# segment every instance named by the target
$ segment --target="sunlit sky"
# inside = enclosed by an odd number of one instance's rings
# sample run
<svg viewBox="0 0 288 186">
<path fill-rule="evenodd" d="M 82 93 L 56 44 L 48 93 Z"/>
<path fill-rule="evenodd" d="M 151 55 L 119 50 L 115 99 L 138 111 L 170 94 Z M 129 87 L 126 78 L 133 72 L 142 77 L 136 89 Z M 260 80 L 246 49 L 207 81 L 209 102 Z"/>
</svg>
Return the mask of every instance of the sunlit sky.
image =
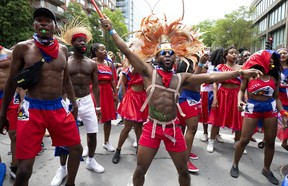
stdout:
<svg viewBox="0 0 288 186">
<path fill-rule="evenodd" d="M 184 23 L 191 25 L 196 24 L 207 19 L 216 20 L 214 19 L 224 18 L 224 15 L 238 9 L 241 6 L 247 6 L 249 7 L 253 0 L 184 0 L 185 9 L 184 12 Z M 161 14 L 165 13 L 169 21 L 170 20 L 174 20 L 182 16 L 182 0 L 160 0 L 158 3 L 157 2 L 159 0 L 142 0 L 140 1 L 145 1 L 149 10 L 149 4 L 152 9 L 155 5 L 154 13 Z M 156 2 L 157 4 L 155 7 Z"/>
</svg>

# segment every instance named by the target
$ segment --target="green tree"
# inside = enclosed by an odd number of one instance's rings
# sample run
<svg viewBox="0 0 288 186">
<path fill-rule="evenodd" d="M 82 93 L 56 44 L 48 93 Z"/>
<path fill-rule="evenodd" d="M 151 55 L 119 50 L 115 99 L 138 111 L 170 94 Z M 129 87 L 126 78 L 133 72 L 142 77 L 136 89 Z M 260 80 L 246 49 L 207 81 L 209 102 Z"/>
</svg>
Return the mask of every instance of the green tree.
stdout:
<svg viewBox="0 0 288 186">
<path fill-rule="evenodd" d="M 200 29 L 200 33 L 202 33 L 202 34 L 201 38 L 204 44 L 209 47 L 212 46 L 214 40 L 213 39 L 213 34 L 212 30 L 214 25 L 215 25 L 215 21 L 213 20 L 203 20 L 205 21 L 201 22 L 196 26 Z"/>
<path fill-rule="evenodd" d="M 76 2 L 71 2 L 68 4 L 67 11 L 64 12 L 64 17 L 65 15 L 66 20 L 64 20 L 64 22 L 68 22 L 74 19 L 75 18 L 79 18 L 80 21 L 81 19 L 81 21 L 89 26 L 90 26 L 90 21 L 89 23 L 87 12 L 82 8 L 81 4 L 80 4 Z"/>
<path fill-rule="evenodd" d="M 1 0 L 0 3 L 0 26 L 1 24 L 0 31 L 0 44 L 8 48 L 12 47 L 12 46 L 21 41 L 27 40 L 28 39 L 32 36 L 34 29 L 32 25 L 33 21 L 31 2 L 30 0 Z"/>
<path fill-rule="evenodd" d="M 115 11 L 112 11 L 108 9 L 104 9 L 103 13 L 110 19 L 113 25 L 113 27 L 117 32 L 120 36 L 122 36 L 128 33 L 128 30 L 126 24 L 125 26 L 125 21 L 121 11 L 120 9 L 116 9 Z M 114 43 L 110 35 L 106 32 L 104 32 L 103 35 L 104 35 L 104 39 L 107 50 L 112 51 L 116 54 L 117 51 L 119 51 L 115 44 Z M 125 40 L 127 40 L 127 35 L 122 38 Z"/>
<path fill-rule="evenodd" d="M 244 47 L 249 49 L 256 38 L 253 37 L 255 30 L 252 26 L 252 22 L 250 19 L 252 11 L 248 7 L 242 6 L 235 10 L 230 13 L 225 15 L 224 18 L 216 20 L 212 26 L 210 26 L 211 22 L 207 21 L 201 22 L 196 27 L 205 28 L 200 31 L 206 32 L 203 36 L 204 40 L 203 40 L 205 44 L 209 46 L 209 44 L 212 48 L 223 47 L 227 47 L 232 45 L 238 48 Z M 209 35 L 205 38 L 205 34 Z"/>
</svg>

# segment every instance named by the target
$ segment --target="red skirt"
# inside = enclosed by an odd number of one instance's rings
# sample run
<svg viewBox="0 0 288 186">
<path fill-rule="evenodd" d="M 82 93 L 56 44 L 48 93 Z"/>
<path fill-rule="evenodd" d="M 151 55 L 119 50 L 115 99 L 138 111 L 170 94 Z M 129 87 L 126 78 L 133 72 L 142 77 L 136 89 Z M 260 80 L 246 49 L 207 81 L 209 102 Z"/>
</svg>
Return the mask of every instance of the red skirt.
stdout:
<svg viewBox="0 0 288 186">
<path fill-rule="evenodd" d="M 243 118 L 240 111 L 238 111 L 237 104 L 238 106 L 237 99 L 239 88 L 226 88 L 221 86 L 217 92 L 218 107 L 214 108 L 211 108 L 211 110 L 208 122 L 215 126 L 222 127 L 226 127 L 231 129 L 235 131 L 238 131 L 242 129 L 242 124 Z"/>
<path fill-rule="evenodd" d="M 139 122 L 144 122 L 147 120 L 148 114 L 148 108 L 147 106 L 143 112 L 139 111 L 147 97 L 145 91 L 138 92 L 134 91 L 130 88 L 125 94 L 125 95 L 122 101 L 119 106 L 118 111 L 118 112 L 124 119 Z"/>
<path fill-rule="evenodd" d="M 112 84 L 99 84 L 100 90 L 100 96 L 101 112 L 101 116 L 100 123 L 103 123 L 108 121 L 115 120 L 116 118 L 116 111 L 114 103 L 113 92 L 111 85 Z"/>
</svg>

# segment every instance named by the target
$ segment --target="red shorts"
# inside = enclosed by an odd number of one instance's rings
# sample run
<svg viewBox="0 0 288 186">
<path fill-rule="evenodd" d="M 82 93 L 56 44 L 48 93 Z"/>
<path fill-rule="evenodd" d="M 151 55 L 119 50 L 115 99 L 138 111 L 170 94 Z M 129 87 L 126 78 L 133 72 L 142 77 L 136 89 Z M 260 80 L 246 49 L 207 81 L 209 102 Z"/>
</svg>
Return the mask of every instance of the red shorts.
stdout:
<svg viewBox="0 0 288 186">
<path fill-rule="evenodd" d="M 64 109 L 65 101 L 61 98 L 53 100 L 39 100 L 27 97 L 26 96 L 23 102 L 20 107 L 18 118 L 17 128 L 16 149 L 16 159 L 27 159 L 34 158 L 38 154 L 41 149 L 41 144 L 45 133 L 45 129 L 48 129 L 51 137 L 53 146 L 72 146 L 80 144 L 80 137 L 75 119 L 71 113 Z"/>
<path fill-rule="evenodd" d="M 12 100 L 13 101 L 11 101 L 7 111 L 7 118 L 9 122 L 9 130 L 16 130 L 17 128 L 17 121 L 19 108 L 20 102 L 20 95 L 17 93 L 16 92 Z"/>
<path fill-rule="evenodd" d="M 143 125 L 142 134 L 139 141 L 139 144 L 146 147 L 158 149 L 160 146 L 160 142 L 163 140 L 164 143 L 167 151 L 170 152 L 182 152 L 187 150 L 186 142 L 185 141 L 184 137 L 180 128 L 176 126 L 175 131 L 175 138 L 176 142 L 175 143 L 165 136 L 165 134 L 172 137 L 174 136 L 174 131 L 172 125 L 172 123 L 170 127 L 169 125 L 163 130 L 162 126 L 157 124 L 155 134 L 155 138 L 151 138 L 153 126 L 153 122 L 149 120 L 148 122 L 147 122 Z"/>
<path fill-rule="evenodd" d="M 7 110 L 6 116 L 9 123 L 9 130 L 16 130 L 17 128 L 17 120 L 19 107 L 20 101 L 20 97 L 18 93 L 15 93 L 15 94 L 9 105 L 8 109 Z M 2 100 L 3 92 L 1 92 L 0 105 L 0 110 L 2 105 Z"/>
<path fill-rule="evenodd" d="M 190 118 L 198 116 L 201 112 L 201 103 L 199 102 L 193 104 L 189 104 L 189 100 L 185 101 L 179 104 L 182 110 L 185 115 L 186 116 L 182 117 L 178 110 L 177 112 L 177 116 L 179 120 L 181 125 L 186 125 L 185 120 Z"/>
</svg>

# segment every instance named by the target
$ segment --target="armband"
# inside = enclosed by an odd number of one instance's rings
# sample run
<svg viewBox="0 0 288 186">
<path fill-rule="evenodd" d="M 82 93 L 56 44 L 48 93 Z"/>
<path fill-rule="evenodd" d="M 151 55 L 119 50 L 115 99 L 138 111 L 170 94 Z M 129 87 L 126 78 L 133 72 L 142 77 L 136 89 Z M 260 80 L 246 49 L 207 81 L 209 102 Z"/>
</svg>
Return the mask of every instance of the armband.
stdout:
<svg viewBox="0 0 288 186">
<path fill-rule="evenodd" d="M 96 107 L 96 111 L 100 111 L 101 109 L 101 107 Z"/>
<path fill-rule="evenodd" d="M 202 63 L 198 63 L 199 68 L 200 67 L 204 67 L 204 64 Z"/>
<path fill-rule="evenodd" d="M 111 35 L 111 36 L 117 33 L 115 30 L 116 29 L 113 29 L 109 31 L 109 35 Z"/>
<path fill-rule="evenodd" d="M 281 109 L 280 114 L 283 118 L 284 116 L 287 117 L 288 117 L 288 111 L 284 110 L 282 110 Z"/>
</svg>

